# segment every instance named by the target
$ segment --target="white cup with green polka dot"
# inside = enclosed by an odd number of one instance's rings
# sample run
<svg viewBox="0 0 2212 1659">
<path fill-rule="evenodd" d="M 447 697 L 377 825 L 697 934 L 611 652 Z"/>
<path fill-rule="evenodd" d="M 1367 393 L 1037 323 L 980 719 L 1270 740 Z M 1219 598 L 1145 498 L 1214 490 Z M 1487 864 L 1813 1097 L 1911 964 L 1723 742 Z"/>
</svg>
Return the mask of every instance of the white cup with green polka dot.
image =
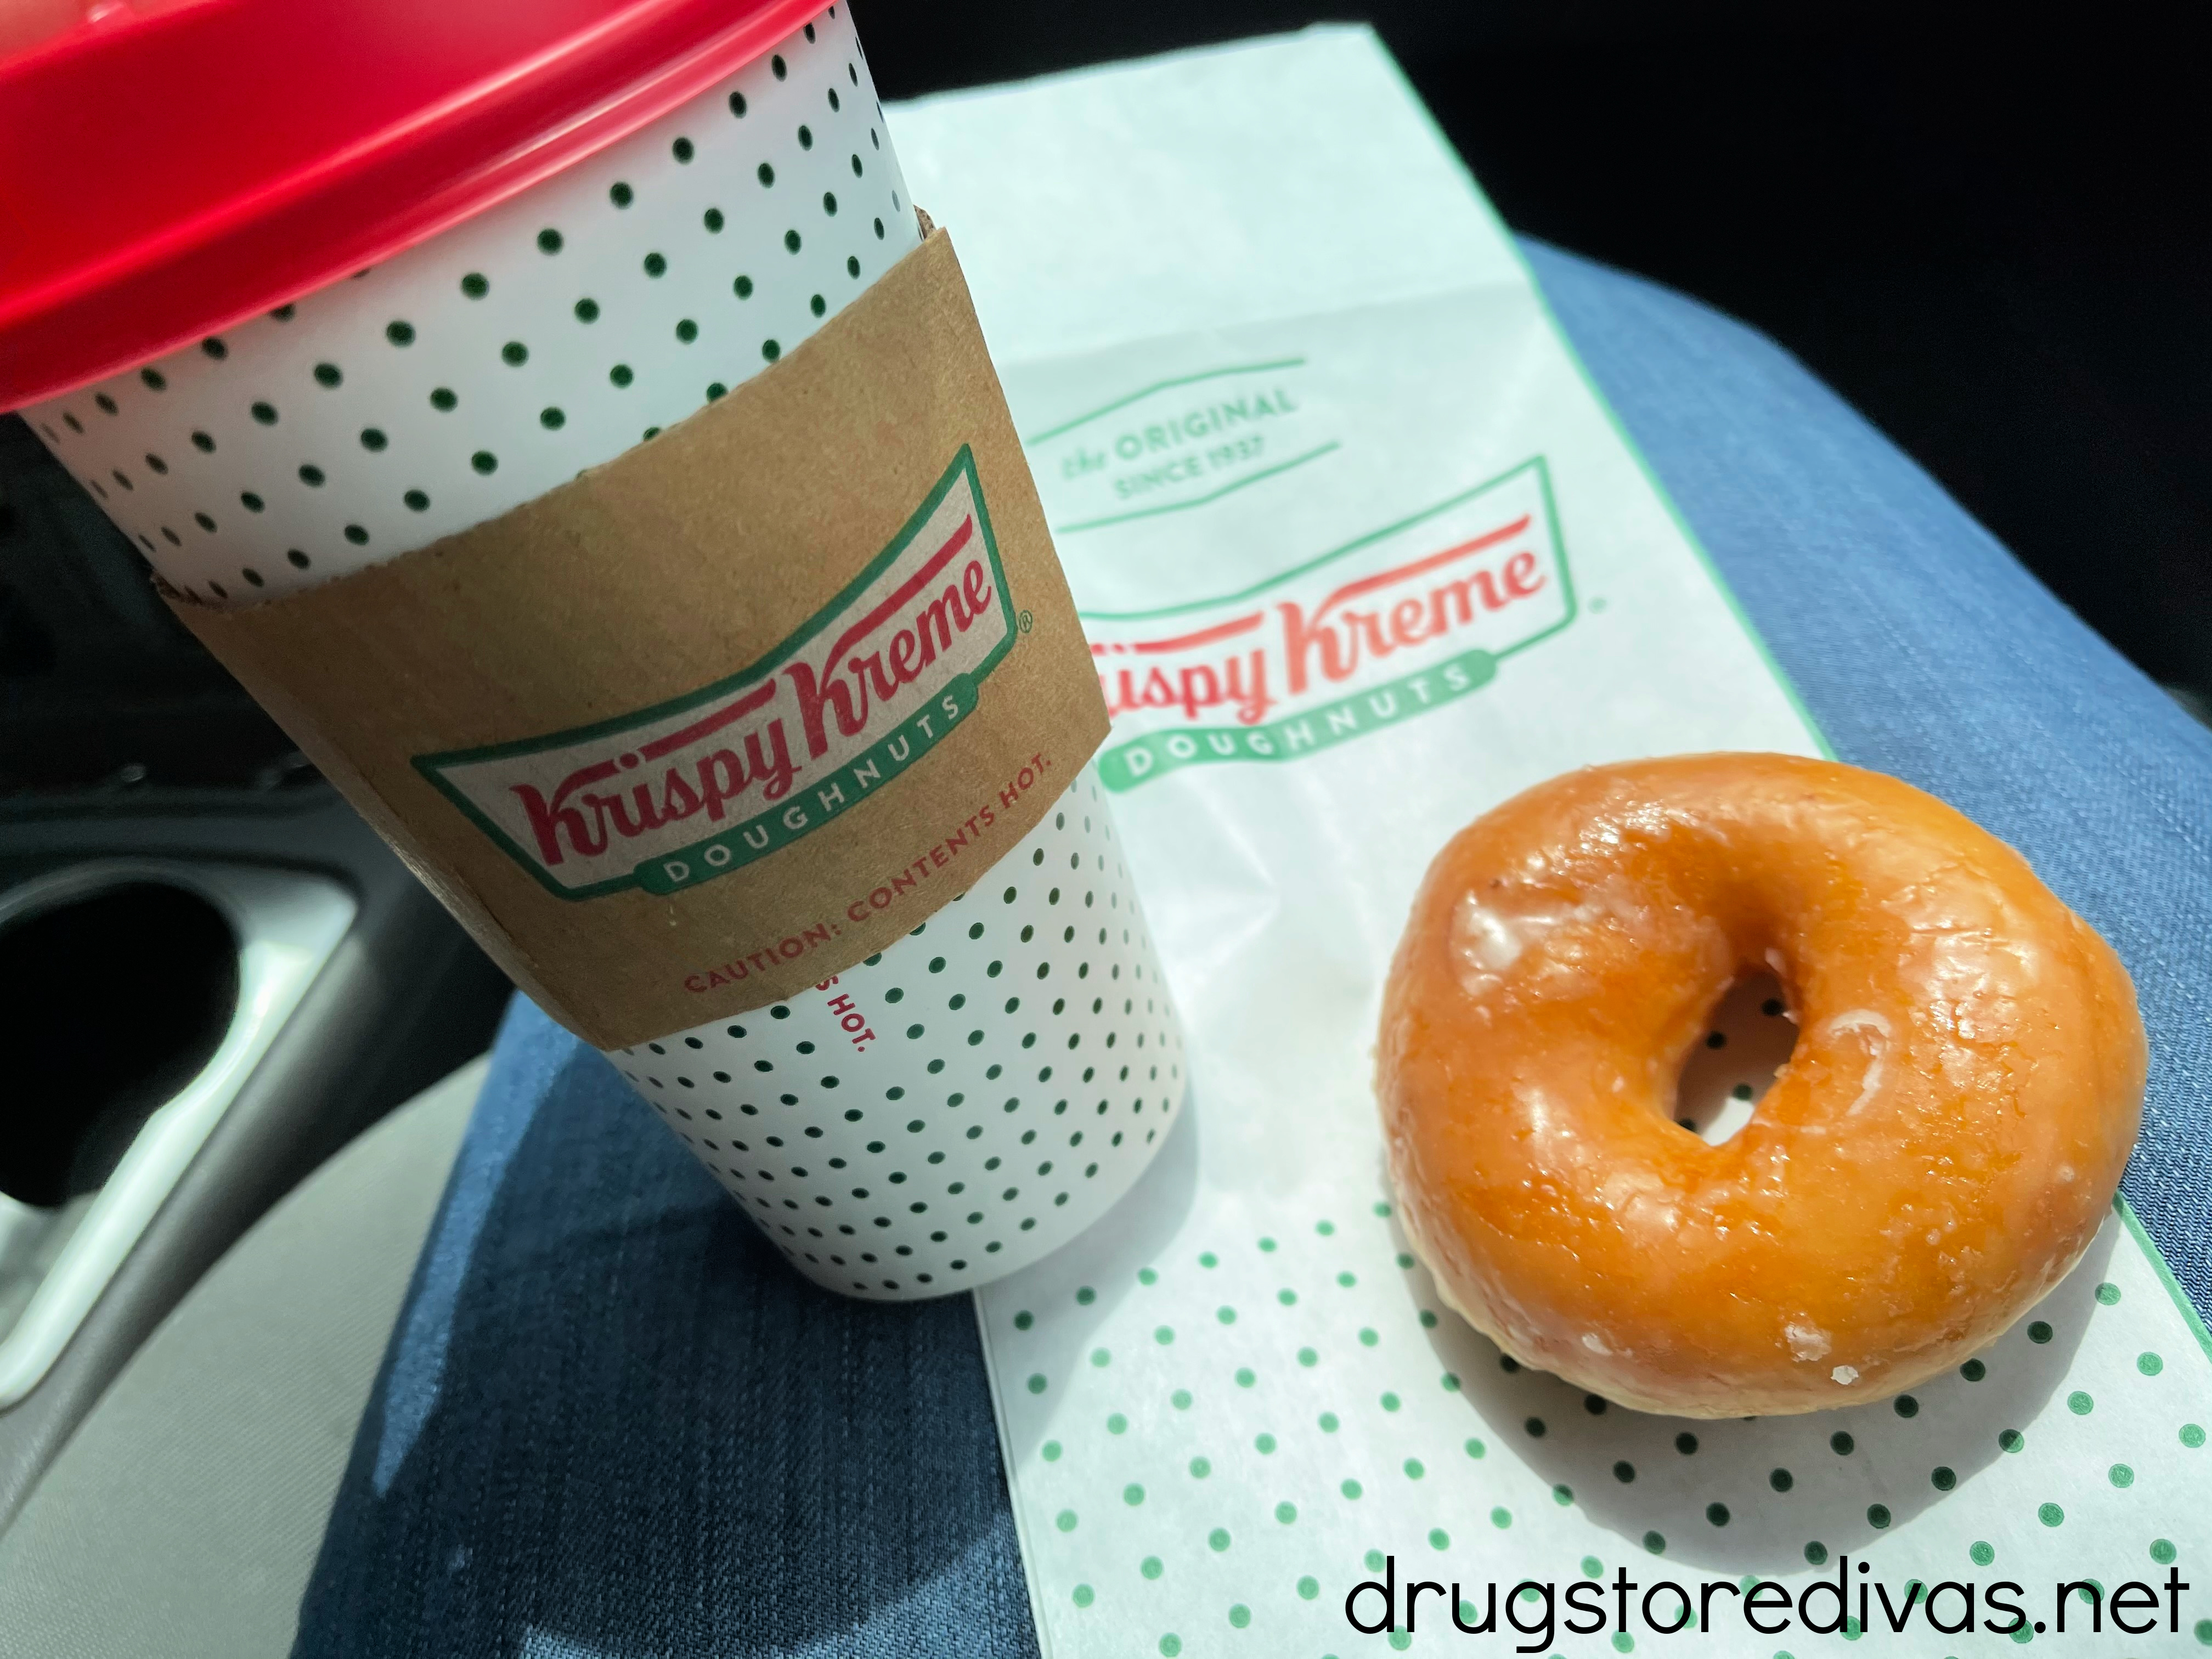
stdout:
<svg viewBox="0 0 2212 1659">
<path fill-rule="evenodd" d="M 301 590 L 413 550 L 503 513 L 649 437 L 771 365 L 918 243 L 918 227 L 849 15 L 838 5 L 722 83 L 617 143 L 367 271 L 141 367 L 22 410 L 30 425 L 173 586 L 207 604 L 229 607 Z"/>
<path fill-rule="evenodd" d="M 1011 853 L 893 947 L 786 1002 L 610 1054 L 611 1059 L 799 1270 L 825 1287 L 860 1297 L 905 1301 L 973 1288 L 1038 1261 L 1091 1224 L 1130 1188 L 1163 1144 L 1184 1099 L 1182 1032 L 1095 775 L 1089 769 Z"/>
<path fill-rule="evenodd" d="M 174 588 L 222 608 L 302 591 L 494 517 L 651 437 L 775 362 L 919 243 L 918 226 L 849 16 L 833 6 L 746 69 L 627 139 L 373 269 L 151 363 L 22 411 L 33 428 Z M 830 1289 L 888 1301 L 969 1289 L 1036 1260 L 1085 1227 L 1130 1187 L 1182 1099 L 1181 1036 L 1096 782 L 1088 773 L 1014 852 L 920 929 L 824 990 L 611 1056 L 799 1269 Z"/>
</svg>

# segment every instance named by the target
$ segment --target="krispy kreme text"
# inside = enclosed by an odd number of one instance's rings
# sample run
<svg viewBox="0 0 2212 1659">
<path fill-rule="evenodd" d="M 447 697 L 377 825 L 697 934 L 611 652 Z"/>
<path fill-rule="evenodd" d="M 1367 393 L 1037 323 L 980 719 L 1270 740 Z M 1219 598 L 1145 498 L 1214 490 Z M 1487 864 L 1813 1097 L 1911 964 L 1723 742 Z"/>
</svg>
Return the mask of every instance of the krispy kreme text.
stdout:
<svg viewBox="0 0 2212 1659">
<path fill-rule="evenodd" d="M 1115 729 L 1100 765 L 1109 787 L 1124 789 L 1192 762 L 1288 760 L 1443 705 L 1488 683 L 1500 658 L 1545 636 L 1572 618 L 1572 594 L 1540 458 L 1425 514 L 1310 561 L 1232 599 L 1151 615 L 1087 617 L 1092 657 Z"/>
<path fill-rule="evenodd" d="M 575 899 L 633 885 L 666 893 L 729 872 L 791 843 L 902 775 L 975 708 L 979 685 L 1013 642 L 1016 621 L 972 468 L 963 453 L 907 529 L 840 594 L 754 666 L 700 692 L 598 726 L 464 754 L 422 757 L 416 765 L 550 889 Z"/>
</svg>

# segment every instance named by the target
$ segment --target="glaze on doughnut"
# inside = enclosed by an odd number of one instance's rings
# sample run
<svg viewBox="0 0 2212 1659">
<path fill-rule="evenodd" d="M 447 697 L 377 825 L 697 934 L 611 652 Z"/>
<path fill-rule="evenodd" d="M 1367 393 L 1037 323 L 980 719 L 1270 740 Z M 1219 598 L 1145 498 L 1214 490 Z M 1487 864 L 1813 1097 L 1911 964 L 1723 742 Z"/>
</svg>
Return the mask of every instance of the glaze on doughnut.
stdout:
<svg viewBox="0 0 2212 1659">
<path fill-rule="evenodd" d="M 1378 1043 L 1377 1092 L 1404 1224 L 1447 1302 L 1516 1358 L 1633 1408 L 1695 1417 L 1801 1413 L 1887 1397 L 1963 1360 L 1996 1337 L 2071 1269 L 2106 1214 L 2137 1127 L 2148 1057 L 2130 980 L 2110 947 L 2040 883 L 2021 856 L 1946 805 L 1894 779 L 1827 761 L 1728 753 L 1626 763 L 1565 775 L 1506 802 L 1454 837 L 1426 873 L 1386 986 Z M 1781 979 L 1799 1032 L 1791 1057 L 1741 1132 L 1712 1146 L 1673 1121 L 1681 1063 L 1733 980 L 1763 967 Z"/>
</svg>

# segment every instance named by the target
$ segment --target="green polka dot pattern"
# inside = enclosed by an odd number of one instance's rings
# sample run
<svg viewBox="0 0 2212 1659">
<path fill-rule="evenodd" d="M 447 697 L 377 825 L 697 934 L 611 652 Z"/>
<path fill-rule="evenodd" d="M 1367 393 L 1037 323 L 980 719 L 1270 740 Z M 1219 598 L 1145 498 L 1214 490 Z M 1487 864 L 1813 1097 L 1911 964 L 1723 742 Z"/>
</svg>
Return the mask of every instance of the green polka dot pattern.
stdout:
<svg viewBox="0 0 2212 1659">
<path fill-rule="evenodd" d="M 513 508 L 684 418 L 807 337 L 918 241 L 918 228 L 848 15 L 830 9 L 777 47 L 782 77 L 766 58 L 635 134 L 515 198 L 368 270 L 159 361 L 24 411 L 34 430 L 173 586 L 217 606 L 278 596 L 402 554 Z M 248 495 L 265 503 L 251 513 L 223 512 Z"/>
<path fill-rule="evenodd" d="M 1032 831 L 920 927 L 885 951 L 785 1003 L 610 1054 L 620 1071 L 799 1270 L 828 1289 L 875 1300 L 911 1300 L 975 1288 L 1035 1261 L 1083 1231 L 1127 1190 L 1167 1139 L 1184 1099 L 1186 1075 L 1180 1030 L 1096 775 L 1086 770 Z M 1024 1398 L 1060 1403 L 1081 1384 L 1058 1362 L 1024 1372 Z M 1092 1343 L 1075 1360 L 1085 1376 L 1109 1379 L 1130 1367 L 1122 1345 Z M 1176 1472 L 1202 1491 L 1211 1452 L 1194 1444 Z M 1115 1496 L 1167 1484 L 1157 1475 Z M 1126 1346 L 1153 1346 L 1147 1331 Z M 1025 1308 L 1017 1328 L 1040 1323 Z"/>
<path fill-rule="evenodd" d="M 1346 1143 L 1280 1166 L 1255 1144 L 1211 1187 L 1148 1182 L 1112 1226 L 977 1298 L 1008 1435 L 1008 1469 L 1051 1652 L 1144 1652 L 1176 1630 L 1191 1651 L 1225 1651 L 1227 1610 L 1243 1606 L 1267 1653 L 1386 1650 L 1383 1638 L 1352 1639 L 1343 1623 L 1344 1596 L 1395 1555 L 1398 1583 L 1457 1581 L 1482 1615 L 1481 1584 L 1589 1577 L 1773 1580 L 1794 1595 L 1849 1553 L 1895 1584 L 2004 1577 L 2045 1587 L 2066 1577 L 2159 1578 L 2211 1546 L 2199 1494 L 2212 1487 L 2206 1366 L 2152 1265 L 2115 1216 L 2080 1269 L 1975 1359 L 1850 1407 L 1808 1416 L 1687 1424 L 1624 1410 L 1503 1355 L 1445 1306 L 1410 1251 L 1390 1195 L 1376 1188 L 1376 1153 Z M 1700 1134 L 1757 1099 L 1790 1044 L 1771 993 L 1754 986 L 1715 1014 L 1726 1042 L 1692 1051 L 1726 1060 L 1681 1097 Z M 1714 1654 L 1771 1659 L 1739 1621 L 1709 1642 Z M 1808 1642 L 1796 1632 L 1790 1652 L 1844 1650 L 1844 1636 Z M 1061 1508 L 1085 1517 L 1078 1539 L 1051 1532 Z M 1605 1638 L 1558 1644 L 1563 1656 L 1611 1651 Z M 1142 1212 L 1152 1191 L 1171 1189 L 1172 1214 Z M 1455 1640 L 1429 1636 L 1430 1601 L 1411 1650 Z M 1042 1396 L 1018 1390 L 1031 1372 L 1052 1379 Z M 1072 1591 L 1093 1587 L 1079 1627 Z"/>
</svg>

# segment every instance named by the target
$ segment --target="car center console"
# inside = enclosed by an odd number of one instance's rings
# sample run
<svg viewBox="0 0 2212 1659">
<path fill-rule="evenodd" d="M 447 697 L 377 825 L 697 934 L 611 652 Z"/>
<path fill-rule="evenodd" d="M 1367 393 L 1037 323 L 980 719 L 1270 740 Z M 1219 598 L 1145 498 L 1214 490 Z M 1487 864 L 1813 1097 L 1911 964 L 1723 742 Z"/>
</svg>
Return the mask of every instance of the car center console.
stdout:
<svg viewBox="0 0 2212 1659">
<path fill-rule="evenodd" d="M 0 418 L 0 1529 L 130 1354 L 209 1265 L 278 1197 L 362 1128 L 484 1048 L 508 993 L 505 981 L 381 842 L 165 612 L 135 555 L 16 421 Z"/>
</svg>

